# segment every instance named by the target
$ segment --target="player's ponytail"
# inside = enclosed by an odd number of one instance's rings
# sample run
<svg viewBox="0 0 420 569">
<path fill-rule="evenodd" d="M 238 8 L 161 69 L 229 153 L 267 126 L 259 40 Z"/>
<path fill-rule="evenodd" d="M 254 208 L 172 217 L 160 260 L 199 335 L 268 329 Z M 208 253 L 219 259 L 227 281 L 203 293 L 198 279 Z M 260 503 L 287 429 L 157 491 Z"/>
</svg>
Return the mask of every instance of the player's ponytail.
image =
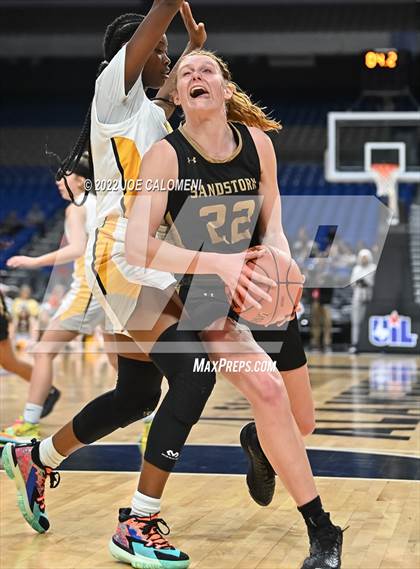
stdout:
<svg viewBox="0 0 420 569">
<path fill-rule="evenodd" d="M 251 98 L 234 83 L 229 81 L 234 89 L 232 98 L 227 103 L 227 117 L 229 121 L 240 122 L 251 127 L 257 127 L 264 131 L 268 131 L 272 130 L 279 131 L 282 127 L 280 123 L 265 113 L 265 107 L 262 107 L 252 102 Z"/>
<path fill-rule="evenodd" d="M 124 44 L 128 42 L 144 18 L 143 14 L 127 13 L 116 18 L 106 29 L 103 41 L 103 53 L 104 59 L 99 66 L 97 72 L 96 77 L 98 77 L 106 67 L 109 61 L 114 57 Z M 78 138 L 72 149 L 66 158 L 62 160 L 56 174 L 56 181 L 63 180 L 72 202 L 79 206 L 83 205 L 87 198 L 88 192 L 86 189 L 81 203 L 76 203 L 73 195 L 67 181 L 67 177 L 75 172 L 82 157 L 84 152 L 89 149 L 89 164 L 93 177 L 93 165 L 91 156 L 90 145 L 91 107 L 90 106 L 84 120 L 82 128 Z"/>
<path fill-rule="evenodd" d="M 239 86 L 233 82 L 229 68 L 225 61 L 214 53 L 206 50 L 196 50 L 185 56 L 198 55 L 204 55 L 209 57 L 217 63 L 225 80 L 232 86 L 234 91 L 231 99 L 226 103 L 227 119 L 234 122 L 239 122 L 251 127 L 257 127 L 264 131 L 268 131 L 273 130 L 277 131 L 282 128 L 281 124 L 277 121 L 269 116 L 265 111 L 265 107 L 261 107 L 252 101 L 250 97 L 245 92 L 241 90 Z"/>
</svg>

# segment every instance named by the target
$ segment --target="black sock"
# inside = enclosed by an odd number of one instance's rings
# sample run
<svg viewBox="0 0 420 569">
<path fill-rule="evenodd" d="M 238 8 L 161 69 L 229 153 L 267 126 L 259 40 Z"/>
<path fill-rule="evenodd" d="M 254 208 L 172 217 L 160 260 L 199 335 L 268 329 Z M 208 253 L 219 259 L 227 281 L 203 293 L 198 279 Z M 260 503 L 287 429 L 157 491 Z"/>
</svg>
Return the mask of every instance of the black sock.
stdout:
<svg viewBox="0 0 420 569">
<path fill-rule="evenodd" d="M 303 505 L 298 507 L 299 512 L 301 513 L 308 528 L 314 529 L 320 525 L 325 525 L 327 521 L 330 523 L 328 514 L 323 509 L 321 500 L 319 496 L 318 496 L 311 501 Z"/>
<path fill-rule="evenodd" d="M 32 449 L 31 454 L 32 461 L 39 467 L 43 469 L 45 468 L 40 459 L 39 449 L 40 445 L 40 442 L 36 442 L 38 443 L 35 443 Z"/>
</svg>

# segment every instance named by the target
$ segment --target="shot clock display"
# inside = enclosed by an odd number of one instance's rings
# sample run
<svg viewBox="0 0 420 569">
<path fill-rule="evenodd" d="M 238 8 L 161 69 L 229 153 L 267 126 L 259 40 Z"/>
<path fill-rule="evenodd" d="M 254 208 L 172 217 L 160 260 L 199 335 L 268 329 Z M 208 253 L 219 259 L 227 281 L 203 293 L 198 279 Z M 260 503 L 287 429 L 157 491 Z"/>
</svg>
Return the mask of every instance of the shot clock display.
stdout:
<svg viewBox="0 0 420 569">
<path fill-rule="evenodd" d="M 371 50 L 366 52 L 364 60 L 365 62 L 365 66 L 369 69 L 374 69 L 377 67 L 383 68 L 394 69 L 398 67 L 399 61 L 399 53 L 394 49 L 389 50 Z"/>
<path fill-rule="evenodd" d="M 405 51 L 400 51 L 394 48 L 382 48 L 380 49 L 371 49 L 363 52 L 361 59 L 362 67 L 362 86 L 367 91 L 401 91 L 407 86 L 408 82 L 407 70 L 408 68 L 408 58 L 409 54 Z"/>
</svg>

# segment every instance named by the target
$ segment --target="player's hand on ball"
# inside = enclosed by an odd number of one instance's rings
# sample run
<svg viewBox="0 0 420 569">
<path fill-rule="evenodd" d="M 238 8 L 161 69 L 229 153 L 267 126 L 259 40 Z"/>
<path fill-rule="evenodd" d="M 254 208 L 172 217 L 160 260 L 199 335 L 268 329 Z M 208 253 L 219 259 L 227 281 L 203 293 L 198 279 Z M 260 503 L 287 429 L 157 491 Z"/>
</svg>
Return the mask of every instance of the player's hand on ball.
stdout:
<svg viewBox="0 0 420 569">
<path fill-rule="evenodd" d="M 189 42 L 191 49 L 199 49 L 203 47 L 207 39 L 207 35 L 204 23 L 201 22 L 197 24 L 193 16 L 190 6 L 188 2 L 184 1 L 181 6 L 180 11 L 185 27 L 189 35 Z"/>
<path fill-rule="evenodd" d="M 7 266 L 11 268 L 31 268 L 35 266 L 35 259 L 27 256 L 13 256 L 7 260 Z"/>
<path fill-rule="evenodd" d="M 217 273 L 225 283 L 228 290 L 228 295 L 239 309 L 246 303 L 251 305 L 258 309 L 262 307 L 257 299 L 263 299 L 271 303 L 271 296 L 258 285 L 264 285 L 268 287 L 276 286 L 275 281 L 263 275 L 256 273 L 247 264 L 247 262 L 261 257 L 265 255 L 267 251 L 262 245 L 248 250 L 243 253 L 228 255 L 220 255 L 220 263 L 217 269 Z"/>
</svg>

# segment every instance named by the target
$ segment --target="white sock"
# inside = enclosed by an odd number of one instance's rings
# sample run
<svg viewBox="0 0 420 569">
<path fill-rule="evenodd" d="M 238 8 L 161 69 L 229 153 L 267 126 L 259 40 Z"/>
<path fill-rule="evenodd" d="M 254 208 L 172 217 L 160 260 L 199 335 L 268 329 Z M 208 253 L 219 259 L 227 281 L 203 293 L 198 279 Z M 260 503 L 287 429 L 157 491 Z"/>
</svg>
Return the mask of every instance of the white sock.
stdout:
<svg viewBox="0 0 420 569">
<path fill-rule="evenodd" d="M 131 513 L 142 517 L 152 515 L 158 513 L 160 510 L 160 498 L 153 498 L 136 491 L 133 496 L 131 506 Z"/>
<path fill-rule="evenodd" d="M 51 436 L 41 441 L 39 448 L 39 454 L 40 460 L 43 465 L 51 468 L 55 468 L 59 466 L 63 461 L 66 457 L 57 452 L 53 444 L 52 438 Z"/>
<path fill-rule="evenodd" d="M 31 403 L 26 403 L 23 416 L 25 422 L 27 422 L 35 424 L 39 423 L 41 416 L 42 411 L 44 406 Z"/>
</svg>

